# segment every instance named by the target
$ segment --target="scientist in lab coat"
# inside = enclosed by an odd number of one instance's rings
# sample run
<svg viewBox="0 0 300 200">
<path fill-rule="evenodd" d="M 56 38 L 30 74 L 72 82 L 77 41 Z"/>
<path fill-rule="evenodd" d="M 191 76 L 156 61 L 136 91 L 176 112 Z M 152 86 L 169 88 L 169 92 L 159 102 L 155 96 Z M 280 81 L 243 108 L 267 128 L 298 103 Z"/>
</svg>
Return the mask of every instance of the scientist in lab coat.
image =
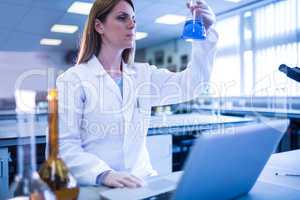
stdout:
<svg viewBox="0 0 300 200">
<path fill-rule="evenodd" d="M 142 179 L 148 176 L 158 175 L 151 163 L 146 146 L 146 138 L 152 106 L 157 106 L 174 104 L 191 100 L 200 94 L 202 86 L 208 83 L 213 64 L 218 36 L 212 26 L 215 21 L 215 15 L 204 0 L 199 0 L 195 6 L 187 5 L 192 13 L 195 8 L 197 16 L 202 16 L 207 33 L 207 41 L 194 41 L 192 44 L 191 61 L 185 71 L 174 73 L 164 69 L 160 69 L 146 63 L 133 63 L 135 47 L 135 31 L 136 25 L 133 0 L 96 0 L 92 7 L 83 34 L 77 64 L 58 77 L 57 84 L 59 95 L 59 111 L 60 135 L 59 139 L 60 155 L 80 185 L 97 185 L 101 184 L 111 187 L 138 187 L 142 185 Z"/>
</svg>

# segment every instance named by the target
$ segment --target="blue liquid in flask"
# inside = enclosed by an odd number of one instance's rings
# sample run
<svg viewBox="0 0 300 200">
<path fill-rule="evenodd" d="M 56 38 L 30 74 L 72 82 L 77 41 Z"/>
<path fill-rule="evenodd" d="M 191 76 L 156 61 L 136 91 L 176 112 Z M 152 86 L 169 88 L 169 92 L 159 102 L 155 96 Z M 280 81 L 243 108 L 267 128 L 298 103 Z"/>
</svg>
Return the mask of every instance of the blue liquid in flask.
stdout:
<svg viewBox="0 0 300 200">
<path fill-rule="evenodd" d="M 181 38 L 184 39 L 190 39 L 201 40 L 205 40 L 206 38 L 206 31 L 204 26 L 203 23 L 202 19 L 198 19 L 194 20 L 192 19 L 190 19 L 185 22 L 183 32 Z"/>
</svg>

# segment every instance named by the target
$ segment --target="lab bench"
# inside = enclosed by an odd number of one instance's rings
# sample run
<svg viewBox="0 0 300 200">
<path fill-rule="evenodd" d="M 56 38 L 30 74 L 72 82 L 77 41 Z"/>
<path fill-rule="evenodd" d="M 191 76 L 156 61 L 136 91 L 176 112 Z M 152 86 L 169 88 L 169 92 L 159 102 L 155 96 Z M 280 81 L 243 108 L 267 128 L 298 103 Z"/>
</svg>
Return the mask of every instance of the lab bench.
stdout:
<svg viewBox="0 0 300 200">
<path fill-rule="evenodd" d="M 148 132 L 147 147 L 149 151 L 151 161 L 154 168 L 162 175 L 183 169 L 182 166 L 195 137 L 202 132 L 220 128 L 228 128 L 253 122 L 253 118 L 246 118 L 225 116 L 203 115 L 196 113 L 190 114 L 168 115 L 152 116 L 150 120 L 150 125 Z M 2 114 L 0 121 L 0 185 L 1 187 L 0 198 L 8 193 L 8 185 L 12 182 L 17 170 L 17 158 L 16 154 L 18 141 L 18 130 L 15 116 L 11 113 L 9 113 L 9 117 L 5 118 Z M 45 137 L 47 126 L 47 114 L 37 114 L 35 122 L 35 130 L 37 149 L 37 153 L 36 155 L 38 168 L 45 158 L 46 137 Z M 21 142 L 29 145 L 29 138 L 23 138 Z"/>
</svg>

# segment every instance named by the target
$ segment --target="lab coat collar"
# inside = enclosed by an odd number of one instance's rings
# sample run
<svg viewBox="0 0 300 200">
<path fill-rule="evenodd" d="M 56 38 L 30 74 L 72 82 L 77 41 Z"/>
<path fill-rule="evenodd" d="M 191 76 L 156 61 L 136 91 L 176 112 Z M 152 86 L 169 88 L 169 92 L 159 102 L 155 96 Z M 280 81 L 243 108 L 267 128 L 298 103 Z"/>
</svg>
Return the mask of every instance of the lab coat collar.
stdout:
<svg viewBox="0 0 300 200">
<path fill-rule="evenodd" d="M 101 63 L 94 54 L 91 59 L 87 62 L 88 66 L 91 70 L 96 76 L 103 76 L 108 75 L 108 74 Z M 123 70 L 127 75 L 134 75 L 136 72 L 134 66 L 130 66 L 127 64 L 122 60 Z"/>
<path fill-rule="evenodd" d="M 94 54 L 90 60 L 89 60 L 87 64 L 88 64 L 89 69 L 97 76 L 103 76 L 107 75 L 107 73 L 100 62 Z"/>
<path fill-rule="evenodd" d="M 124 70 L 125 74 L 130 75 L 135 75 L 136 73 L 135 67 L 134 66 L 130 66 L 127 64 L 122 60 L 123 72 Z"/>
</svg>

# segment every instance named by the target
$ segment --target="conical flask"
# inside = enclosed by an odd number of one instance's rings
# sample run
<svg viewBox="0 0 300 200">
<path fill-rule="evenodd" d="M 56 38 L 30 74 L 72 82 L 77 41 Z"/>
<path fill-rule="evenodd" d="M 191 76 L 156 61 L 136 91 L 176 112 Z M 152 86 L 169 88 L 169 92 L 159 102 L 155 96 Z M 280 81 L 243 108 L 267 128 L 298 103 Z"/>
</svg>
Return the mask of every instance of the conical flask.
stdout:
<svg viewBox="0 0 300 200">
<path fill-rule="evenodd" d="M 36 155 L 34 127 L 35 109 L 35 92 L 31 91 L 21 91 L 19 90 L 15 92 L 16 106 L 17 119 L 18 131 L 18 144 L 17 148 L 18 164 L 18 171 L 14 181 L 11 185 L 10 190 L 9 199 L 23 199 L 46 200 L 54 200 L 55 196 L 47 185 L 40 179 L 39 175 L 36 170 Z"/>
<path fill-rule="evenodd" d="M 181 38 L 187 40 L 205 40 L 206 38 L 206 32 L 205 27 L 203 22 L 203 18 L 200 16 L 197 17 L 196 14 L 196 10 L 193 10 L 192 14 L 190 13 L 187 18 L 185 23 L 184 26 Z M 189 5 L 190 3 L 190 6 L 196 5 L 195 4 L 194 0 L 190 0 Z"/>
<path fill-rule="evenodd" d="M 54 192 L 57 199 L 60 200 L 72 200 L 77 199 L 79 192 L 76 181 L 69 171 L 66 165 L 61 158 L 59 158 L 58 140 L 59 136 L 58 121 L 58 93 L 56 89 L 50 89 L 48 93 L 48 133 L 49 153 L 47 159 L 40 168 L 39 172 L 41 179 L 43 179 Z"/>
</svg>

